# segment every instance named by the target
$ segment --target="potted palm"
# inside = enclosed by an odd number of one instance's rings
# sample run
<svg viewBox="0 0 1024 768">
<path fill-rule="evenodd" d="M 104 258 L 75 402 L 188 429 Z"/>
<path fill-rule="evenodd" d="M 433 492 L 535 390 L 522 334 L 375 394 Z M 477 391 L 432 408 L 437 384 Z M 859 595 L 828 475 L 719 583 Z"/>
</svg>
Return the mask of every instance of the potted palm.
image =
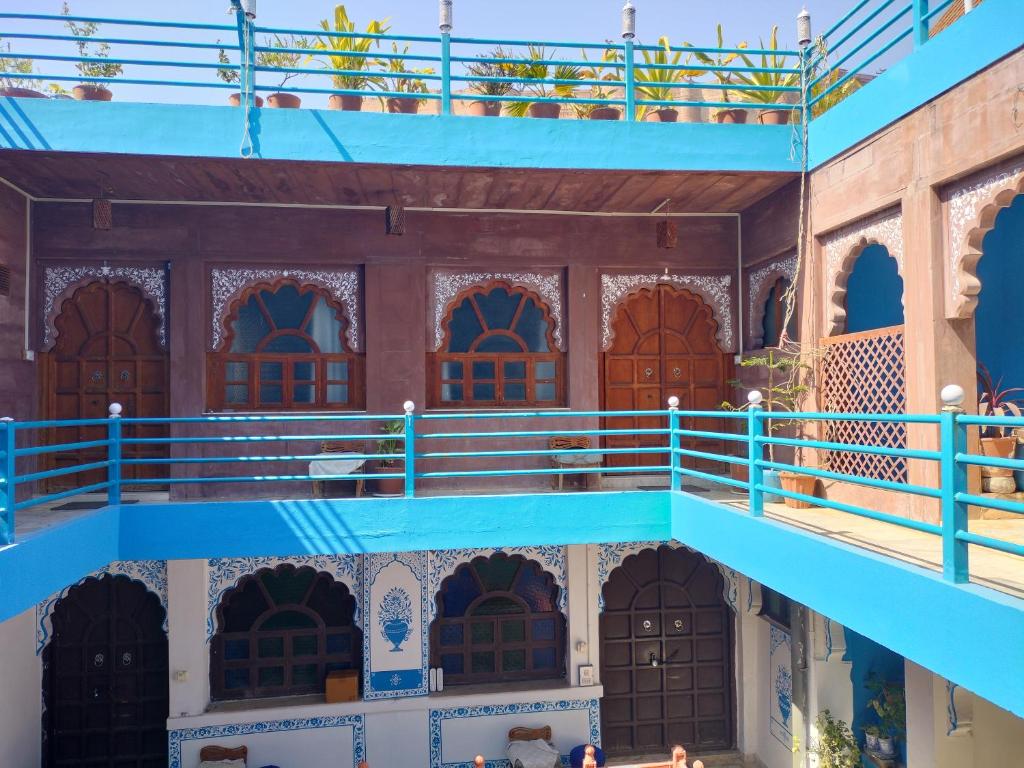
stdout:
<svg viewBox="0 0 1024 768">
<path fill-rule="evenodd" d="M 34 64 L 31 59 L 9 56 L 13 52 L 9 42 L 0 44 L 0 96 L 23 98 L 45 98 L 45 95 L 37 90 L 42 85 L 39 80 L 28 77 L 11 77 L 12 74 L 30 76 L 34 70 Z"/>
<path fill-rule="evenodd" d="M 530 44 L 528 48 L 528 57 L 517 62 L 515 70 L 517 77 L 527 80 L 520 90 L 521 95 L 528 95 L 541 99 L 549 99 L 555 97 L 570 99 L 575 95 L 576 87 L 570 81 L 581 79 L 581 67 L 569 65 L 559 65 L 554 68 L 553 79 L 561 82 L 553 85 L 547 82 L 551 67 L 544 47 Z M 525 100 L 510 103 L 506 109 L 509 114 L 520 117 L 526 115 L 536 118 L 556 119 L 560 116 L 561 104 L 555 101 L 542 101 L 532 102 Z"/>
<path fill-rule="evenodd" d="M 714 68 L 714 75 L 725 88 L 720 91 L 722 95 L 721 102 L 730 103 L 730 86 L 734 85 L 733 78 L 737 74 L 729 65 L 740 55 L 736 53 L 726 53 L 720 52 L 712 55 L 699 51 L 695 51 L 694 55 L 700 63 Z M 719 108 L 715 113 L 715 120 L 720 123 L 745 123 L 747 114 L 745 109 L 737 108 Z M 724 37 L 722 25 L 717 24 L 717 48 L 724 49 Z M 746 42 L 741 42 L 736 45 L 736 49 L 744 49 L 748 47 Z"/>
<path fill-rule="evenodd" d="M 76 23 L 69 18 L 65 22 L 66 27 L 72 35 L 79 39 L 75 43 L 80 57 L 94 60 L 77 62 L 75 66 L 84 81 L 72 89 L 73 98 L 78 100 L 99 101 L 111 101 L 112 92 L 96 80 L 100 78 L 108 79 L 116 77 L 124 71 L 121 64 L 101 60 L 109 58 L 110 46 L 107 42 L 92 45 L 88 39 L 96 35 L 100 26 L 94 22 Z M 68 2 L 63 2 L 62 15 L 69 17 L 71 12 Z"/>
<path fill-rule="evenodd" d="M 374 62 L 369 55 L 370 51 L 379 45 L 379 38 L 374 36 L 386 34 L 390 28 L 387 20 L 370 20 L 365 31 L 367 37 L 356 36 L 355 22 L 349 18 L 345 5 L 340 4 L 335 7 L 333 20 L 325 19 L 320 22 L 321 28 L 326 32 L 342 33 L 337 35 L 325 35 L 317 38 L 314 45 L 315 49 L 329 53 L 325 67 L 338 72 L 331 78 L 335 88 L 344 91 L 359 91 L 368 89 L 379 83 L 379 78 L 369 73 Z M 330 95 L 328 103 L 330 110 L 361 111 L 363 95 L 346 93 Z"/>
<path fill-rule="evenodd" d="M 988 368 L 983 364 L 978 364 L 977 371 L 979 390 L 979 414 L 983 416 L 1021 416 L 1024 400 L 1018 396 L 1024 388 L 1002 388 L 1002 379 L 995 381 Z M 981 428 L 980 446 L 983 456 L 999 458 L 1014 458 L 1018 440 L 1014 428 L 990 426 Z M 1002 493 L 1012 493 L 1017 489 L 1012 469 L 982 466 L 981 470 L 983 490 L 987 492 Z"/>
<path fill-rule="evenodd" d="M 845 721 L 833 717 L 828 709 L 820 713 L 815 722 L 817 733 L 817 742 L 812 752 L 818 759 L 819 768 L 861 768 L 861 754 L 856 739 Z"/>
<path fill-rule="evenodd" d="M 581 78 L 592 81 L 588 95 L 590 99 L 611 100 L 615 95 L 614 88 L 603 85 L 604 82 L 621 82 L 623 69 L 622 64 L 624 57 L 621 51 L 615 48 L 608 48 L 603 51 L 600 60 L 580 69 Z M 590 103 L 577 103 L 572 106 L 579 119 L 604 120 L 620 120 L 621 110 L 615 106 Z M 585 49 L 581 53 L 583 60 L 590 62 Z"/>
<path fill-rule="evenodd" d="M 699 73 L 679 68 L 684 53 L 679 50 L 673 51 L 667 38 L 663 36 L 658 41 L 659 50 L 653 52 L 642 50 L 645 65 L 654 65 L 636 67 L 634 74 L 637 92 L 647 100 L 664 102 L 671 101 L 680 84 L 684 83 Z M 696 107 L 684 107 L 682 114 L 678 108 L 659 106 L 641 105 L 638 116 L 642 119 L 657 122 L 678 122 L 682 116 L 682 122 L 700 122 L 700 109 Z M 692 58 L 688 52 L 686 62 Z"/>
<path fill-rule="evenodd" d="M 381 98 L 382 106 L 386 108 L 389 113 L 415 114 L 425 99 L 417 98 L 414 94 L 425 94 L 429 92 L 426 83 L 422 78 L 409 77 L 408 75 L 431 75 L 435 72 L 432 68 L 408 69 L 403 58 L 389 58 L 385 66 L 385 75 L 382 79 L 383 86 L 388 92 L 396 93 L 411 94 L 408 96 Z M 392 53 L 403 55 L 408 53 L 408 45 L 399 51 L 396 43 L 392 43 Z"/>
<path fill-rule="evenodd" d="M 224 82 L 230 84 L 235 84 L 239 82 L 240 78 L 238 67 L 231 64 L 231 62 L 224 49 L 218 50 L 218 63 L 222 65 L 217 70 L 217 76 Z M 241 102 L 241 93 L 232 93 L 229 97 L 229 103 L 233 106 L 240 106 Z M 261 96 L 255 95 L 254 102 L 256 107 L 262 107 L 264 102 Z"/>
<path fill-rule="evenodd" d="M 508 52 L 499 46 L 466 67 L 467 75 L 477 79 L 472 81 L 468 87 L 470 92 L 486 97 L 505 97 L 514 91 L 516 85 L 506 78 L 516 78 L 516 66 Z M 502 104 L 500 100 L 482 99 L 469 102 L 468 113 L 473 116 L 500 116 Z M 501 61 L 494 61 L 508 59 L 508 63 Z"/>
<path fill-rule="evenodd" d="M 311 41 L 304 37 L 289 35 L 282 37 L 274 34 L 271 47 L 276 50 L 258 52 L 256 62 L 257 66 L 274 68 L 278 70 L 293 70 L 299 66 L 302 61 L 308 59 L 311 55 L 300 52 L 312 48 Z M 296 94 L 284 92 L 274 92 L 267 97 L 267 106 L 273 108 L 298 109 L 301 105 L 301 98 Z M 299 72 L 279 71 L 275 73 L 281 76 L 277 88 L 283 88 L 288 81 L 297 76 Z"/>
<path fill-rule="evenodd" d="M 377 454 L 387 456 L 403 454 L 404 450 L 404 443 L 399 436 L 404 433 L 404 422 L 400 420 L 386 422 L 381 428 L 381 432 L 386 436 L 377 440 Z M 374 494 L 380 496 L 392 496 L 401 495 L 404 491 L 404 477 L 387 477 L 374 480 Z M 375 473 L 384 474 L 391 474 L 399 472 L 398 459 L 394 458 L 378 458 L 372 468 Z"/>
<path fill-rule="evenodd" d="M 750 101 L 767 105 L 783 103 L 791 91 L 777 90 L 781 88 L 798 86 L 800 82 L 799 74 L 792 73 L 784 74 L 773 72 L 733 72 L 736 82 L 748 87 L 739 91 Z M 774 70 L 790 68 L 786 56 L 776 54 L 778 47 L 778 26 L 772 26 L 767 48 L 763 40 L 759 41 L 761 49 L 772 51 L 772 53 L 762 53 L 757 67 L 746 54 L 740 54 L 741 59 L 746 67 L 767 70 Z M 779 108 L 759 109 L 758 119 L 761 124 L 781 125 L 790 122 L 795 111 Z"/>
</svg>

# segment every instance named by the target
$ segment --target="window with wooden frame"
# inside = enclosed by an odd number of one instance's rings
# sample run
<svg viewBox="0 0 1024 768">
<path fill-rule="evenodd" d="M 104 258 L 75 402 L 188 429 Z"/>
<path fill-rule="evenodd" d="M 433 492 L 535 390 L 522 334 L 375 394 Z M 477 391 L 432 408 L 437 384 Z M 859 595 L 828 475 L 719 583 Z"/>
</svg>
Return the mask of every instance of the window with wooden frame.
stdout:
<svg viewBox="0 0 1024 768">
<path fill-rule="evenodd" d="M 519 406 L 529 405 L 556 406 L 564 404 L 564 354 L 558 350 L 554 340 L 554 322 L 549 309 L 537 295 L 525 289 L 497 281 L 484 286 L 473 287 L 459 294 L 451 303 L 443 320 L 444 339 L 440 350 L 431 356 L 431 403 L 432 407 Z"/>
<path fill-rule="evenodd" d="M 285 564 L 273 569 L 263 569 L 242 578 L 234 588 L 225 593 L 217 610 L 218 629 L 211 642 L 210 682 L 212 700 L 229 700 L 307 694 L 324 692 L 326 673 L 340 669 L 361 669 L 362 633 L 354 624 L 355 600 L 344 583 L 335 581 L 329 574 Z"/>
<path fill-rule="evenodd" d="M 782 327 L 785 320 L 786 308 L 785 295 L 792 282 L 784 277 L 779 277 L 775 282 L 770 290 L 764 307 L 763 328 L 763 341 L 762 346 L 766 348 L 778 346 L 781 336 Z M 797 335 L 796 318 L 795 311 L 786 329 L 787 335 L 790 340 L 795 340 Z"/>
<path fill-rule="evenodd" d="M 538 564 L 519 555 L 496 553 L 488 558 L 480 557 L 459 566 L 453 575 L 445 579 L 437 596 L 437 616 L 431 627 L 431 666 L 443 668 L 445 685 L 558 678 L 565 675 L 565 619 L 558 607 L 559 588 L 551 575 Z"/>
<path fill-rule="evenodd" d="M 345 332 L 349 322 L 343 307 L 324 290 L 286 280 L 269 285 L 264 283 L 250 287 L 231 307 L 226 323 L 227 332 L 220 349 L 209 354 L 208 397 L 211 409 L 220 411 L 279 410 L 351 410 L 364 408 L 364 358 L 349 347 Z"/>
</svg>

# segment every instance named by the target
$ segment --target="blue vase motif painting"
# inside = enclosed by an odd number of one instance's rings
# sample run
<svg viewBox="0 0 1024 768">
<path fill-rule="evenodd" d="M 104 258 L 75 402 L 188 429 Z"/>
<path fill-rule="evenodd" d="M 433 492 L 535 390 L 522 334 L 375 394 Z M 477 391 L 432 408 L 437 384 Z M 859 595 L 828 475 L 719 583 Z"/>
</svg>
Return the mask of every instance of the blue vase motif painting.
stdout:
<svg viewBox="0 0 1024 768">
<path fill-rule="evenodd" d="M 382 636 L 392 644 L 391 652 L 401 652 L 401 644 L 408 638 L 411 626 L 412 616 L 412 604 L 409 594 L 403 589 L 399 587 L 394 587 L 386 593 L 379 606 L 378 617 Z"/>
<path fill-rule="evenodd" d="M 775 684 L 776 694 L 778 703 L 779 711 L 783 719 L 783 724 L 788 726 L 792 708 L 792 676 L 790 671 L 781 665 L 778 668 Z"/>
</svg>

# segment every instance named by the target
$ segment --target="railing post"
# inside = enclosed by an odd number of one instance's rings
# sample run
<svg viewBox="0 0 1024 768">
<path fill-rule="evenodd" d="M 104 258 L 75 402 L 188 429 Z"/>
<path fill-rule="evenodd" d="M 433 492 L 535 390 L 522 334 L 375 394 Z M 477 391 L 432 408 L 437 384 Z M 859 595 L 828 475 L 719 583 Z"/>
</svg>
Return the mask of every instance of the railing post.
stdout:
<svg viewBox="0 0 1024 768">
<path fill-rule="evenodd" d="M 414 405 L 413 401 L 406 401 L 403 406 L 405 411 L 404 424 L 404 448 L 405 452 L 404 467 L 405 476 L 404 480 L 405 488 L 404 495 L 408 498 L 415 497 L 415 428 Z"/>
<path fill-rule="evenodd" d="M 912 33 L 914 48 L 918 48 L 929 40 L 929 27 L 928 22 L 923 18 L 929 13 L 929 0 L 913 0 L 913 33 Z"/>
<path fill-rule="evenodd" d="M 635 18 L 636 11 L 631 0 L 626 0 L 622 10 L 622 37 L 624 41 L 624 85 L 625 107 L 625 119 L 630 122 L 635 120 L 635 83 L 634 60 Z"/>
<path fill-rule="evenodd" d="M 0 525 L 0 541 L 4 544 L 14 543 L 16 487 L 14 482 L 15 474 L 15 463 L 16 431 L 12 417 L 2 417 L 0 421 L 3 430 L 1 446 L 3 451 L 3 457 L 0 463 L 0 480 L 3 486 L 0 496 L 2 500 L 3 514 L 2 525 Z"/>
<path fill-rule="evenodd" d="M 115 402 L 109 405 L 108 436 L 109 443 L 108 448 L 108 504 L 117 506 L 121 501 L 121 469 L 122 447 L 122 427 L 121 420 L 122 406 Z"/>
<path fill-rule="evenodd" d="M 761 417 L 762 408 L 761 404 L 763 397 L 761 391 L 753 390 L 748 393 L 747 429 L 749 502 L 751 516 L 757 517 L 764 516 L 764 494 L 760 487 L 763 483 L 763 468 L 757 463 L 763 452 L 758 439 L 764 435 L 764 421 Z"/>
<path fill-rule="evenodd" d="M 963 388 L 956 385 L 948 385 L 942 389 L 940 396 L 943 406 L 940 416 L 941 518 L 944 578 L 955 583 L 966 583 L 969 579 L 969 553 L 967 543 L 956 538 L 957 532 L 968 527 L 968 509 L 966 504 L 957 501 L 956 494 L 968 492 L 968 475 L 966 466 L 956 461 L 957 453 L 965 453 L 967 449 L 966 426 L 960 423 L 958 418 L 963 412 L 962 405 L 965 395 Z"/>
<path fill-rule="evenodd" d="M 441 34 L 441 114 L 446 115 L 451 114 L 451 45 L 450 34 L 453 27 L 453 0 L 439 0 L 439 27 Z"/>
<path fill-rule="evenodd" d="M 669 424 L 670 472 L 671 470 L 670 485 L 672 491 L 681 491 L 681 475 L 677 470 L 681 463 L 681 456 L 676 452 L 680 446 L 678 405 L 680 401 L 677 396 L 668 397 Z"/>
</svg>

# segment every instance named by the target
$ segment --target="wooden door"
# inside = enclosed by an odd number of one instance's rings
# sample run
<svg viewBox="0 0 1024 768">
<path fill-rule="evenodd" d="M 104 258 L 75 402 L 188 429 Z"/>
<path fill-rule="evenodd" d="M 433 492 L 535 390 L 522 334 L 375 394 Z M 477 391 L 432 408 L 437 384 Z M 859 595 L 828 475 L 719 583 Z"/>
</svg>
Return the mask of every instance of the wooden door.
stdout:
<svg viewBox="0 0 1024 768">
<path fill-rule="evenodd" d="M 163 627 L 165 612 L 158 598 L 139 583 L 122 576 L 105 575 L 74 587 L 55 604 L 52 616 L 53 635 L 43 654 L 45 714 L 43 764 L 52 768 L 67 766 L 99 768 L 154 768 L 167 766 L 168 668 L 168 643 Z"/>
<path fill-rule="evenodd" d="M 69 420 L 107 417 L 109 404 L 116 401 L 123 406 L 123 417 L 164 417 L 168 415 L 168 356 L 159 341 L 160 320 L 151 304 L 139 289 L 122 282 L 95 281 L 78 289 L 63 305 L 55 322 L 57 333 L 54 345 L 44 360 L 44 397 L 48 419 Z M 106 438 L 106 426 L 51 429 L 47 441 L 54 443 L 100 440 Z M 51 468 L 104 460 L 107 455 L 105 446 L 49 455 Z M 106 476 L 105 469 L 57 477 L 51 487 L 75 487 L 103 481 Z M 124 458 L 166 457 L 168 446 L 160 444 L 125 444 L 121 452 Z M 123 478 L 142 478 L 166 476 L 166 467 L 126 465 L 122 471 Z M 168 430 L 162 424 L 125 427 L 123 436 L 145 438 L 166 436 Z"/>
<path fill-rule="evenodd" d="M 600 665 L 604 696 L 601 704 L 602 746 L 611 755 L 665 754 L 677 743 L 693 750 L 722 750 L 734 747 L 735 719 L 733 660 L 734 656 L 733 615 L 723 597 L 723 579 L 717 568 L 693 550 L 663 546 L 627 558 L 611 575 L 603 588 L 604 610 L 600 618 Z"/>
<path fill-rule="evenodd" d="M 694 293 L 668 285 L 660 285 L 654 288 L 645 288 L 627 297 L 618 307 L 613 318 L 613 344 L 602 356 L 603 404 L 604 410 L 647 410 L 666 409 L 669 396 L 678 396 L 682 410 L 717 410 L 727 395 L 727 381 L 733 368 L 730 357 L 721 351 L 716 340 L 717 326 L 710 308 Z M 667 454 L 623 454 L 608 454 L 605 464 L 617 467 L 663 465 L 669 463 Z M 607 447 L 665 446 L 668 440 L 665 434 L 645 435 L 626 435 L 606 436 L 604 443 Z M 662 417 L 615 417 L 604 420 L 609 429 L 644 429 L 664 427 L 667 420 Z M 683 447 L 716 453 L 724 453 L 723 441 L 682 439 Z M 691 420 L 683 422 L 684 427 L 709 431 L 724 431 L 725 421 L 711 419 Z M 682 465 L 720 472 L 723 465 L 682 457 Z"/>
</svg>

